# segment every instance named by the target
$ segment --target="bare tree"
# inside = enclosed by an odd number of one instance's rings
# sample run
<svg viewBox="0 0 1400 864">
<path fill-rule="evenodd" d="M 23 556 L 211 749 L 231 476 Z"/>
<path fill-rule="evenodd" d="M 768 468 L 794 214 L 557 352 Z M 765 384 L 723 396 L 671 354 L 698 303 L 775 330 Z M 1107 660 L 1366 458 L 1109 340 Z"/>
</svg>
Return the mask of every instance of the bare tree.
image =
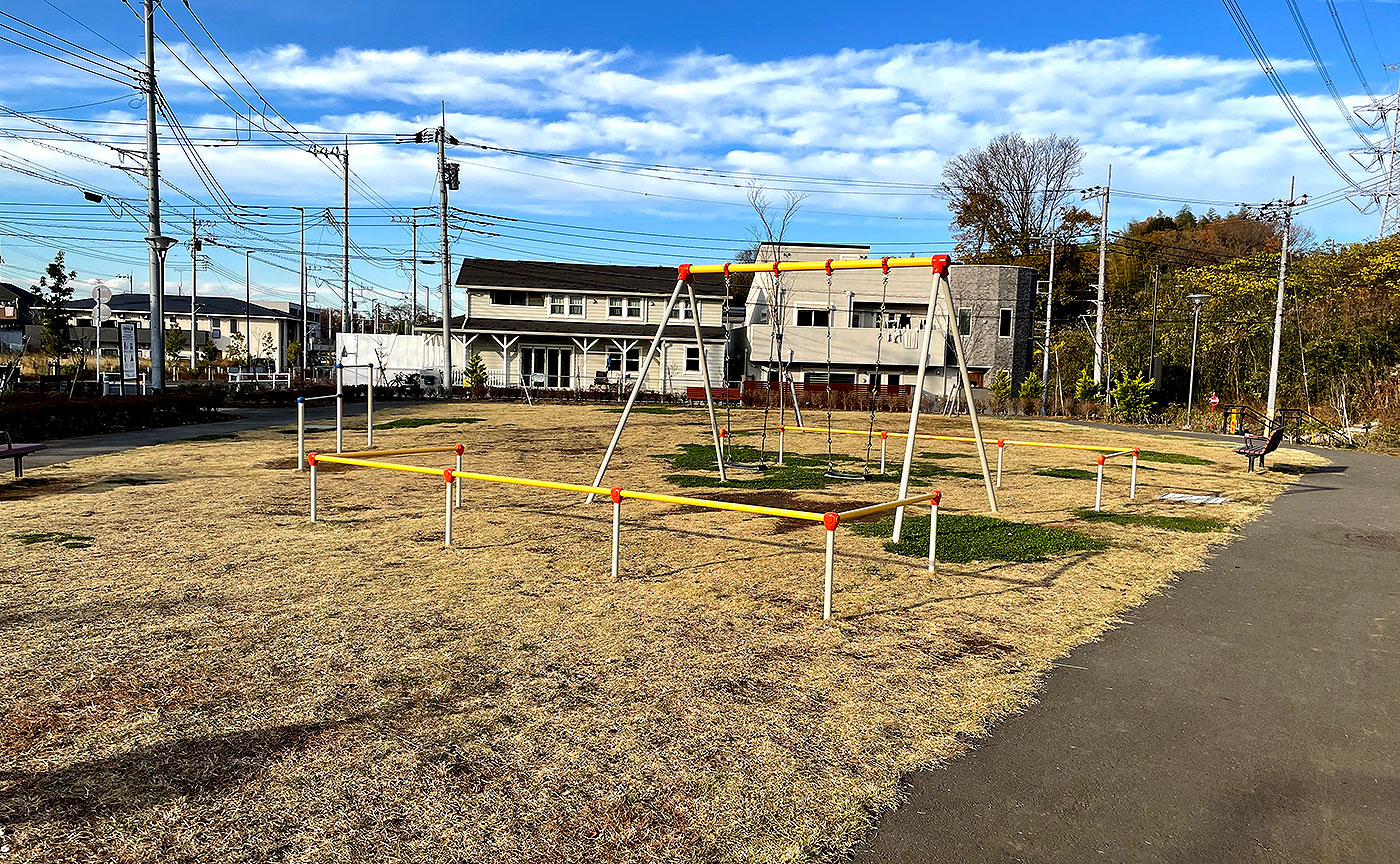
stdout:
<svg viewBox="0 0 1400 864">
<path fill-rule="evenodd" d="M 1054 135 L 1026 140 L 1018 133 L 1004 133 L 991 140 L 984 148 L 974 148 L 950 160 L 944 168 L 944 190 L 948 197 L 960 255 L 975 256 L 987 253 L 1029 255 L 1041 246 L 1041 239 L 1060 227 L 1064 206 L 1080 173 L 1084 156 L 1077 138 Z"/>
<path fill-rule="evenodd" d="M 755 244 L 754 255 L 756 261 L 762 246 L 767 245 L 772 249 L 775 263 L 783 260 L 783 244 L 787 231 L 806 196 L 790 190 L 785 192 L 779 205 L 772 202 L 761 185 L 750 183 L 746 197 L 757 218 L 757 223 L 748 230 Z M 781 274 L 775 272 L 771 277 L 772 291 L 767 300 L 768 323 L 773 326 L 770 332 L 769 365 L 765 369 L 765 374 L 773 374 L 772 364 L 776 360 L 779 383 L 786 380 L 783 370 L 783 287 Z M 779 396 L 780 416 L 783 408 L 782 387 L 780 383 Z"/>
</svg>

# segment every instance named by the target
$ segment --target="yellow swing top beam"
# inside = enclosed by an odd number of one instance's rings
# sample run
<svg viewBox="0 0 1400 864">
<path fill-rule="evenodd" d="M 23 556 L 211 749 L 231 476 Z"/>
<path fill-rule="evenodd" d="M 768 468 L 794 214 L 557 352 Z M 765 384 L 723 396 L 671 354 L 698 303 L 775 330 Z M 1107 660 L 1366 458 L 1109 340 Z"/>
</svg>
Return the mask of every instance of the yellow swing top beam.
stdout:
<svg viewBox="0 0 1400 864">
<path fill-rule="evenodd" d="M 682 278 L 687 274 L 745 273 L 823 271 L 851 270 L 886 269 L 924 267 L 936 272 L 944 272 L 951 260 L 946 254 L 926 257 L 830 260 L 754 263 L 729 263 L 721 265 L 681 265 Z"/>
</svg>

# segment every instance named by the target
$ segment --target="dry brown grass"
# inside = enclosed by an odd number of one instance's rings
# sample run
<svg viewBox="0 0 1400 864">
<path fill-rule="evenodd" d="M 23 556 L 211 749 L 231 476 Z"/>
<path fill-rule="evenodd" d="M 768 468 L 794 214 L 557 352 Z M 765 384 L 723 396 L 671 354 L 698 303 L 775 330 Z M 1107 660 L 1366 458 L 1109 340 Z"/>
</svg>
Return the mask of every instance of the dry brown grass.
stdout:
<svg viewBox="0 0 1400 864">
<path fill-rule="evenodd" d="M 585 509 L 575 497 L 501 486 L 469 491 L 451 551 L 441 549 L 442 483 L 424 476 L 329 468 L 320 479 L 324 523 L 306 523 L 306 475 L 284 470 L 295 437 L 271 431 L 225 440 L 159 446 L 32 471 L 27 485 L 0 484 L 8 531 L 50 531 L 94 538 L 86 549 L 0 537 L 0 671 L 0 821 L 14 861 L 811 861 L 846 849 L 880 809 L 895 804 L 902 772 L 956 755 L 999 719 L 1028 705 L 1053 660 L 1101 631 L 1227 537 L 1076 523 L 1071 511 L 1093 503 L 1093 482 L 1033 476 L 1036 467 L 1093 463 L 1058 451 L 1010 451 L 1001 499 L 1005 518 L 1068 525 L 1115 541 L 1111 549 L 1022 566 L 979 561 L 926 574 L 916 561 L 885 553 L 879 540 L 840 532 L 835 620 L 821 622 L 821 528 L 796 529 L 768 518 L 629 502 L 624 513 L 623 579 L 609 579 L 607 505 Z M 585 407 L 418 408 L 419 413 L 478 414 L 489 422 L 380 432 L 380 447 L 464 442 L 472 469 L 589 482 L 616 415 Z M 1220 459 L 1211 467 L 1144 464 L 1138 503 L 1126 503 L 1126 468 L 1112 472 L 1105 506 L 1145 513 L 1196 512 L 1153 500 L 1166 490 L 1227 494 L 1235 500 L 1208 513 L 1236 524 L 1252 519 L 1293 479 L 1285 470 L 1249 476 L 1221 447 L 1141 435 L 1123 443 Z M 701 415 L 637 415 L 609 479 L 633 487 L 667 490 L 656 455 L 704 438 Z M 813 509 L 893 495 L 893 484 L 761 494 Z M 988 423 L 988 434 L 1092 442 L 1105 434 L 1031 422 Z M 943 482 L 945 511 L 984 512 L 985 498 L 975 481 Z M 965 434 L 963 425 L 933 418 L 923 428 Z M 790 442 L 809 453 L 825 449 L 820 435 Z M 975 468 L 970 448 L 942 465 Z M 1304 453 L 1282 452 L 1279 464 L 1317 462 Z"/>
</svg>

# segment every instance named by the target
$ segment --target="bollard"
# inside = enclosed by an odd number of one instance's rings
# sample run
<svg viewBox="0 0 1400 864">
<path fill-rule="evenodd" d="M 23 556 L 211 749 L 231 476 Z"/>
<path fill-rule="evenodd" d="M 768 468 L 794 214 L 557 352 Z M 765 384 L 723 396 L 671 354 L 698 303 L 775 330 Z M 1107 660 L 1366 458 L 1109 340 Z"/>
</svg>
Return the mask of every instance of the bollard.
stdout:
<svg viewBox="0 0 1400 864">
<path fill-rule="evenodd" d="M 727 443 L 726 441 L 727 429 L 721 428 L 719 431 L 720 452 L 721 462 L 728 462 L 727 451 Z"/>
<path fill-rule="evenodd" d="M 613 487 L 610 491 L 610 496 L 613 503 L 612 542 L 611 569 L 613 579 L 619 578 L 620 523 L 620 514 L 622 495 L 621 487 Z"/>
<path fill-rule="evenodd" d="M 839 514 L 832 512 L 827 512 L 824 517 L 823 523 L 826 528 L 824 605 L 823 620 L 829 620 L 831 616 L 832 606 L 834 558 L 834 542 L 835 532 L 840 520 Z"/>
<path fill-rule="evenodd" d="M 304 444 L 305 442 L 305 397 L 297 397 L 297 414 L 298 418 L 297 439 L 297 447 L 298 453 L 296 471 L 303 471 L 302 464 L 305 458 Z"/>
<path fill-rule="evenodd" d="M 317 522 L 317 480 L 316 459 L 317 455 L 315 452 L 308 454 L 307 459 L 310 466 L 310 522 Z"/>
<path fill-rule="evenodd" d="M 453 488 L 455 480 L 453 469 L 444 469 L 443 474 L 445 482 L 445 548 L 450 548 L 452 543 Z"/>
<path fill-rule="evenodd" d="M 1136 480 L 1138 468 L 1138 461 L 1140 452 L 1140 448 L 1134 448 L 1132 456 L 1132 461 L 1130 487 L 1130 500 L 1135 499 L 1136 491 Z"/>
<path fill-rule="evenodd" d="M 941 499 L 941 492 L 935 490 L 934 497 L 930 500 L 931 506 L 930 537 L 929 541 L 928 564 L 928 572 L 933 573 L 936 567 L 936 544 L 938 513 L 939 504 Z"/>
<path fill-rule="evenodd" d="M 459 444 L 456 447 L 456 465 L 455 470 L 460 473 L 462 469 L 462 457 L 464 450 L 463 445 Z M 461 478 L 455 478 L 456 490 L 456 507 L 461 509 Z"/>
<path fill-rule="evenodd" d="M 374 370 L 371 365 L 369 375 L 369 382 L 367 385 L 367 447 L 372 449 L 373 445 L 373 376 Z"/>
<path fill-rule="evenodd" d="M 777 464 L 781 467 L 784 463 L 785 439 L 784 441 L 785 425 L 779 425 L 779 443 Z"/>
<path fill-rule="evenodd" d="M 881 433 L 880 470 L 880 474 L 883 475 L 886 473 L 886 447 L 888 435 L 888 431 L 882 430 Z"/>
<path fill-rule="evenodd" d="M 995 487 L 1001 489 L 1003 459 L 1004 450 L 1006 443 L 1004 439 L 997 440 L 998 451 L 997 472 Z"/>
<path fill-rule="evenodd" d="M 1103 481 L 1103 474 L 1105 457 L 1101 455 L 1097 459 L 1097 473 L 1096 490 L 1095 511 L 1101 511 L 1101 501 Z"/>
</svg>

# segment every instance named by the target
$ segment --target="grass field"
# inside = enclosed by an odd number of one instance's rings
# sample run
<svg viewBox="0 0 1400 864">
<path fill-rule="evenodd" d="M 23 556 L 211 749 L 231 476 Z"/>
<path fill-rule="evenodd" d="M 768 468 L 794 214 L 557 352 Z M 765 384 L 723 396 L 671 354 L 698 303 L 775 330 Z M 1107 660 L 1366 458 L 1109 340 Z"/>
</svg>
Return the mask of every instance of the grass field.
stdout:
<svg viewBox="0 0 1400 864">
<path fill-rule="evenodd" d="M 975 452 L 944 443 L 915 464 L 946 469 L 915 480 L 914 489 L 941 488 L 945 559 L 935 575 L 867 522 L 838 530 L 834 620 L 821 621 L 823 531 L 819 525 L 646 502 L 625 503 L 620 580 L 609 577 L 610 504 L 583 506 L 580 496 L 503 486 L 466 489 L 451 550 L 442 549 L 442 479 L 326 465 L 319 478 L 321 523 L 307 523 L 307 474 L 292 471 L 295 441 L 278 430 L 165 445 L 30 471 L 24 481 L 0 480 L 6 531 L 0 535 L 0 817 L 7 862 L 380 861 L 425 862 L 824 861 L 848 848 L 881 810 L 896 803 L 902 773 L 958 755 L 1004 717 L 1029 705 L 1056 657 L 1095 637 L 1263 509 L 1296 475 L 1271 471 L 1251 475 L 1220 445 L 1031 422 L 986 421 L 988 436 L 1144 447 L 1181 457 L 1140 473 L 1138 500 L 1127 501 L 1127 465 L 1107 467 L 1104 508 L 1132 525 L 1079 513 L 1093 502 L 1094 482 L 1035 474 L 1047 468 L 1093 468 L 1091 455 L 1025 448 L 1008 451 L 997 519 L 989 519 Z M 454 406 L 385 410 L 380 448 L 465 444 L 469 470 L 589 483 L 618 415 L 592 407 Z M 823 511 L 893 498 L 895 477 L 784 488 L 720 487 L 705 463 L 707 424 L 701 412 L 676 410 L 633 417 L 605 485 L 677 493 L 667 474 L 691 477 L 683 494 Z M 825 466 L 825 435 L 788 436 L 795 472 Z M 1166 490 L 1229 496 L 1224 506 L 1173 505 L 1155 499 Z M 836 442 L 842 467 L 863 465 L 864 441 Z M 966 435 L 965 424 L 934 417 L 920 431 Z M 1278 461 L 1296 471 L 1318 459 L 1287 450 Z M 734 412 L 737 430 L 756 429 L 761 412 Z M 927 509 L 914 509 L 908 540 L 927 530 Z"/>
</svg>

